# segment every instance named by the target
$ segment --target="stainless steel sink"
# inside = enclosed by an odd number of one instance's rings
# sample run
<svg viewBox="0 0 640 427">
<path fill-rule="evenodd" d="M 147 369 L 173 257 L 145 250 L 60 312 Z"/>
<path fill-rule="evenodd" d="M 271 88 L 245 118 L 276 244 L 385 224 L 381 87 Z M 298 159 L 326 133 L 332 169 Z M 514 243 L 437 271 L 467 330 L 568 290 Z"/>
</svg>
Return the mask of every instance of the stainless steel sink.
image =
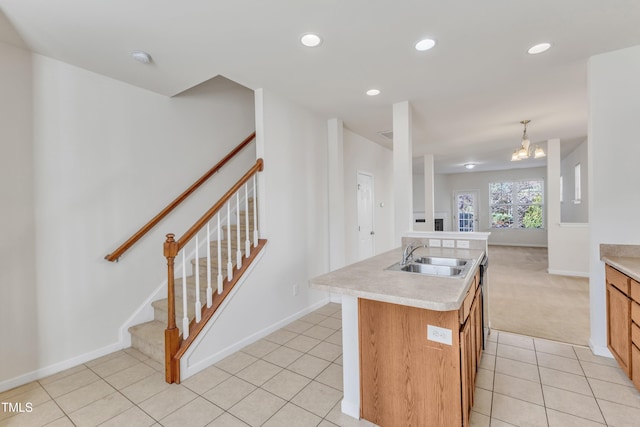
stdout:
<svg viewBox="0 0 640 427">
<path fill-rule="evenodd" d="M 398 271 L 433 276 L 456 278 L 465 277 L 472 264 L 472 260 L 455 258 L 433 257 L 423 257 L 415 259 L 411 262 L 404 265 L 397 263 L 387 268 L 387 270 Z"/>
<path fill-rule="evenodd" d="M 444 266 L 452 266 L 456 267 L 460 266 L 464 266 L 472 260 L 455 258 L 435 257 L 422 257 L 414 260 L 414 262 L 420 264 L 424 264 Z"/>
<path fill-rule="evenodd" d="M 436 265 L 420 263 L 413 263 L 401 266 L 401 270 L 407 272 L 439 276 L 446 276 L 450 277 L 459 276 L 462 274 L 463 270 L 462 268 L 440 265 Z"/>
</svg>

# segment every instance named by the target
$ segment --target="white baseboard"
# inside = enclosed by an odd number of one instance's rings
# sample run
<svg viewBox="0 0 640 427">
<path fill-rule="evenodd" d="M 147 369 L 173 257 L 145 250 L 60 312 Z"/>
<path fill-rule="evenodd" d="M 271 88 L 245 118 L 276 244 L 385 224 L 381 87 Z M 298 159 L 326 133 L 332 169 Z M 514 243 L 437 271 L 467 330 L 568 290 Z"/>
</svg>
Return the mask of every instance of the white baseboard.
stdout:
<svg viewBox="0 0 640 427">
<path fill-rule="evenodd" d="M 341 403 L 341 411 L 345 414 L 356 419 L 360 419 L 360 409 L 359 405 L 345 399 L 343 399 Z"/>
<path fill-rule="evenodd" d="M 550 274 L 566 276 L 579 277 L 589 278 L 589 273 L 587 272 L 582 272 L 563 270 L 549 269 L 546 271 Z"/>
<path fill-rule="evenodd" d="M 41 379 L 71 368 L 122 349 L 120 342 L 109 345 L 96 350 L 91 351 L 61 362 L 56 363 L 21 375 L 17 377 L 0 382 L 0 392 L 6 391 L 33 381 Z"/>
<path fill-rule="evenodd" d="M 524 247 L 544 248 L 548 248 L 548 246 L 546 245 L 532 244 L 510 243 L 488 242 L 489 247 L 490 246 L 503 246 Z"/>
<path fill-rule="evenodd" d="M 342 295 L 340 294 L 331 293 L 329 299 L 330 297 L 330 302 L 335 303 L 341 304 L 342 300 Z"/>
<path fill-rule="evenodd" d="M 181 365 L 180 369 L 182 381 L 218 362 L 228 356 L 280 329 L 290 323 L 312 312 L 331 301 L 328 297 L 291 315 L 251 335 L 240 340 L 212 355 L 192 365 L 187 365 L 188 354 L 184 355 L 181 360 Z M 211 319 L 208 324 L 211 325 L 215 323 L 215 319 Z"/>
<path fill-rule="evenodd" d="M 605 346 L 596 345 L 590 338 L 589 343 L 589 347 L 593 353 L 594 355 L 611 358 L 613 359 L 614 357 L 607 347 Z"/>
</svg>

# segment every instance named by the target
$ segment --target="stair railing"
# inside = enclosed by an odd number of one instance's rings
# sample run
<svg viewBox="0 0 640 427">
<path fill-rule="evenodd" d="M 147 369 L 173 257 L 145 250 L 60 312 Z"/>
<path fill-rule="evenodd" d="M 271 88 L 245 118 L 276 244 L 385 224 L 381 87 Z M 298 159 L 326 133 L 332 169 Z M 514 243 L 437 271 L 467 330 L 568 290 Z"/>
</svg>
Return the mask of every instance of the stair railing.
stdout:
<svg viewBox="0 0 640 427">
<path fill-rule="evenodd" d="M 232 150 L 227 155 L 208 171 L 186 190 L 159 213 L 135 233 L 113 252 L 105 256 L 105 259 L 112 262 L 117 262 L 122 255 L 132 246 L 145 235 L 203 184 L 219 171 L 224 165 L 234 157 L 246 146 L 255 139 L 255 132 L 253 132 Z"/>
<path fill-rule="evenodd" d="M 258 159 L 239 181 L 232 187 L 190 228 L 177 241 L 174 234 L 167 234 L 164 246 L 164 254 L 167 259 L 168 312 L 167 327 L 165 331 L 165 364 L 166 382 L 180 382 L 180 358 L 213 314 L 262 247 L 266 241 L 259 239 L 257 216 L 257 173 L 263 170 L 263 159 Z M 176 292 L 181 293 L 181 306 L 182 314 L 179 322 L 176 318 Z M 216 266 L 212 265 L 211 249 L 215 249 Z M 213 273 L 217 273 L 216 280 L 216 295 L 213 291 Z M 201 303 L 201 292 L 206 294 L 206 304 Z M 195 297 L 195 302 L 188 303 L 190 293 Z M 178 279 L 176 284 L 176 257 L 178 261 Z M 205 280 L 206 292 L 202 289 L 201 280 Z M 200 258 L 201 253 L 206 253 L 204 263 Z M 205 269 L 206 274 L 202 274 L 201 268 Z M 195 316 L 191 321 L 190 312 Z M 240 212 L 244 207 L 244 215 Z M 186 261 L 193 257 L 194 261 Z"/>
</svg>

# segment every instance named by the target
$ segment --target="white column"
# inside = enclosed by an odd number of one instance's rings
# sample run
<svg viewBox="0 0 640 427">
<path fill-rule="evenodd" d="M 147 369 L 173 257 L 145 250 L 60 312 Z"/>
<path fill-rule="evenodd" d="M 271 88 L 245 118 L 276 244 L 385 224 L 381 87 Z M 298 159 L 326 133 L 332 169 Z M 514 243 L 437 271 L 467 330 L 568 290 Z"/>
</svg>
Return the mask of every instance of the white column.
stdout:
<svg viewBox="0 0 640 427">
<path fill-rule="evenodd" d="M 343 131 L 343 121 L 336 118 L 328 120 L 328 165 L 329 171 L 328 175 L 329 183 L 329 243 L 330 271 L 343 267 L 345 262 L 345 227 L 344 214 L 345 210 L 344 205 L 344 154 Z"/>
<path fill-rule="evenodd" d="M 412 156 L 412 111 L 411 106 L 408 101 L 393 104 L 393 132 L 394 200 L 394 243 L 399 246 L 401 243 L 401 237 L 406 233 L 412 231 L 413 213 Z"/>
<path fill-rule="evenodd" d="M 434 219 L 434 166 L 434 158 L 433 154 L 426 154 L 423 156 L 424 162 L 424 197 L 425 227 L 425 231 L 434 231 L 435 226 Z"/>
<path fill-rule="evenodd" d="M 560 187 L 561 164 L 560 139 L 550 139 L 547 143 L 546 157 L 547 165 L 547 174 L 545 186 L 546 199 L 544 202 L 546 205 L 546 212 L 545 225 L 547 229 L 548 261 L 548 270 L 552 271 L 557 270 L 555 260 L 563 254 L 558 253 L 560 241 L 558 242 L 560 224 L 561 220 Z"/>
<path fill-rule="evenodd" d="M 354 418 L 359 419 L 360 415 L 360 382 L 359 349 L 358 322 L 358 298 L 346 295 L 342 295 L 342 330 L 343 352 L 343 399 L 341 403 L 341 408 L 342 412 Z"/>
</svg>

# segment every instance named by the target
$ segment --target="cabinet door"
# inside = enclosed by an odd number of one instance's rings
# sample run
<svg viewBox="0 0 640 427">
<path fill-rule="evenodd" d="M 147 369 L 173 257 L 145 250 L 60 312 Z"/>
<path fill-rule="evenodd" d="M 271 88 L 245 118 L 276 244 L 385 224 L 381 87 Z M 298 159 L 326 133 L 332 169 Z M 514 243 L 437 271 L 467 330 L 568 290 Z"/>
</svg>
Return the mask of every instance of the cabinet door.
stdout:
<svg viewBox="0 0 640 427">
<path fill-rule="evenodd" d="M 460 332 L 461 376 L 462 416 L 463 426 L 469 426 L 469 418 L 472 405 L 472 395 L 474 384 L 473 384 L 471 367 L 474 352 L 473 347 L 472 331 L 471 324 L 468 320 Z"/>
<path fill-rule="evenodd" d="M 484 329 L 482 322 L 482 298 L 483 296 L 479 288 L 476 295 L 475 325 L 476 337 L 475 349 L 476 353 L 476 372 L 479 366 L 482 353 L 482 343 L 483 339 Z"/>
<path fill-rule="evenodd" d="M 632 347 L 632 380 L 636 388 L 640 391 L 640 350 L 634 344 Z"/>
<path fill-rule="evenodd" d="M 631 317 L 630 308 L 631 300 L 623 293 L 608 282 L 606 289 L 607 293 L 606 297 L 607 305 L 607 341 L 608 347 L 625 373 L 630 377 L 631 345 Z"/>
</svg>

